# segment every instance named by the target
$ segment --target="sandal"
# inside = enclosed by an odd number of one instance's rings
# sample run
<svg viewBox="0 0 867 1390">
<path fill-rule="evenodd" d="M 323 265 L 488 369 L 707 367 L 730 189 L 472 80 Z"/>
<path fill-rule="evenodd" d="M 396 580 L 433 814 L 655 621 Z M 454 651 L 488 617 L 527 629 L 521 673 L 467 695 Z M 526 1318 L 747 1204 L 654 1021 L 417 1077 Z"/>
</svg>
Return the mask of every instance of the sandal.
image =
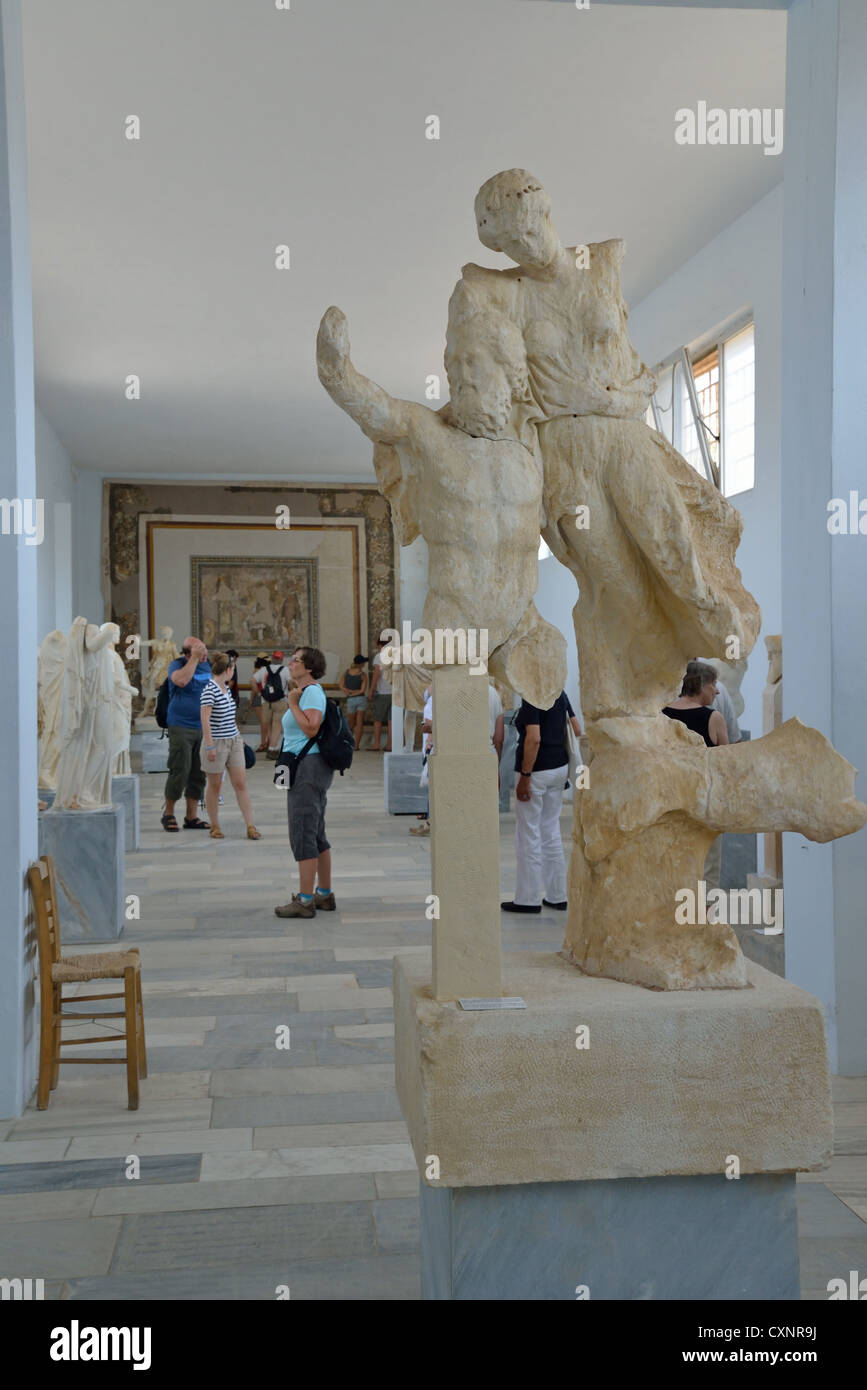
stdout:
<svg viewBox="0 0 867 1390">
<path fill-rule="evenodd" d="M 184 829 L 210 829 L 210 824 L 197 817 L 192 819 L 190 819 L 185 817 L 184 822 Z"/>
<path fill-rule="evenodd" d="M 172 815 L 168 815 L 164 814 L 161 818 L 161 824 L 165 831 L 171 833 L 175 833 L 179 832 L 179 827 L 176 818 Z"/>
<path fill-rule="evenodd" d="M 210 838 L 218 839 L 225 838 L 223 833 L 218 826 L 209 826 L 210 834 Z"/>
<path fill-rule="evenodd" d="M 248 840 L 258 840 L 262 838 L 261 834 L 254 825 L 248 825 L 246 833 Z"/>
</svg>

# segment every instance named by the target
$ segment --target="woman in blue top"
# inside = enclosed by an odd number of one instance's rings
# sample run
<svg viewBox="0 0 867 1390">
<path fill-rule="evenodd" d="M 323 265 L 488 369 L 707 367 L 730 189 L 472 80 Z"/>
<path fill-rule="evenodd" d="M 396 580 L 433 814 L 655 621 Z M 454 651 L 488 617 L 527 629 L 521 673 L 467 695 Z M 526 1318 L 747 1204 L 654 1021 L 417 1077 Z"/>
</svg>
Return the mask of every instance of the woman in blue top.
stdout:
<svg viewBox="0 0 867 1390">
<path fill-rule="evenodd" d="M 333 911 L 336 905 L 331 886 L 331 864 L 330 845 L 325 834 L 325 808 L 333 771 L 326 766 L 315 741 L 297 766 L 293 786 L 287 792 L 289 844 L 299 868 L 300 890 L 287 904 L 275 908 L 276 916 L 286 918 L 314 918 L 317 910 Z M 288 708 L 282 719 L 283 735 L 282 751 L 300 754 L 310 740 L 318 734 L 326 707 L 326 697 L 319 682 L 326 669 L 326 659 L 321 651 L 311 647 L 299 647 L 287 665 L 293 685 L 288 694 Z"/>
</svg>

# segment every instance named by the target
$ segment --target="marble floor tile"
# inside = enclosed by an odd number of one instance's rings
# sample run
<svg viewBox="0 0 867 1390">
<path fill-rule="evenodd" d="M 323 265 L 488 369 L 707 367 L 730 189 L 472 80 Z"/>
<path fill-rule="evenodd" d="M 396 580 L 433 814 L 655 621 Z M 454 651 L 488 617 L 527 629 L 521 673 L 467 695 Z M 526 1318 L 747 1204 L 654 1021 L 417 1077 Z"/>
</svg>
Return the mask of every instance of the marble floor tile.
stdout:
<svg viewBox="0 0 867 1390">
<path fill-rule="evenodd" d="M 298 1204 L 196 1212 L 156 1213 L 124 1217 L 111 1268 L 112 1273 L 140 1273 L 152 1270 L 234 1268 L 252 1263 L 293 1262 L 374 1253 L 374 1234 L 368 1202 L 335 1202 L 319 1204 Z M 115 1226 L 119 1218 L 92 1218 L 90 1225 L 106 1221 Z"/>
<path fill-rule="evenodd" d="M 310 1148 L 350 1145 L 388 1145 L 409 1143 L 409 1134 L 404 1120 L 380 1122 L 309 1125 L 267 1126 L 257 1127 L 253 1133 L 253 1149 Z"/>
<path fill-rule="evenodd" d="M 297 992 L 299 1011 L 339 1011 L 369 1007 L 388 1007 L 392 1001 L 391 990 L 387 988 L 365 989 L 357 988 L 331 991 L 327 989 L 313 990 L 299 988 Z"/>
<path fill-rule="evenodd" d="M 103 1107 L 92 1102 L 83 1106 L 74 1114 L 69 1112 L 28 1110 L 17 1123 L 13 1133 L 32 1139 L 40 1135 L 50 1138 L 62 1136 L 81 1137 L 92 1134 L 128 1131 L 131 1127 L 128 1107 L 106 1103 Z M 135 1125 L 141 1129 L 155 1130 L 176 1129 L 196 1123 L 207 1128 L 211 1113 L 211 1100 L 150 1101 L 147 1092 L 148 1078 L 141 1082 L 141 1107 L 135 1114 Z"/>
<path fill-rule="evenodd" d="M 94 1213 L 93 1209 L 97 1196 L 97 1189 L 76 1188 L 67 1190 L 24 1193 L 19 1192 L 0 1196 L 0 1227 L 13 1222 L 46 1221 L 72 1219 L 83 1219 Z"/>
<path fill-rule="evenodd" d="M 47 1220 L 9 1223 L 0 1228 L 0 1271 L 14 1271 L 16 1277 L 55 1279 L 108 1273 L 121 1227 L 121 1219 L 114 1217 L 92 1217 L 85 1219 Z"/>
<path fill-rule="evenodd" d="M 417 1169 L 413 1171 L 377 1173 L 374 1177 L 378 1199 L 396 1199 L 413 1197 L 417 1202 L 420 1181 Z"/>
<path fill-rule="evenodd" d="M 182 1154 L 200 1154 L 213 1151 L 239 1152 L 252 1149 L 252 1128 L 235 1127 L 231 1129 L 176 1130 L 157 1133 L 132 1131 L 116 1136 L 97 1135 L 72 1139 L 65 1160 L 92 1158 L 121 1158 L 130 1153 L 135 1153 L 141 1158 L 161 1155 Z"/>
<path fill-rule="evenodd" d="M 125 1155 L 114 1158 L 84 1159 L 67 1158 L 62 1162 L 48 1162 L 0 1167 L 0 1194 L 31 1193 L 79 1188 L 94 1189 L 109 1186 L 121 1186 L 131 1182 L 147 1184 L 194 1182 L 199 1178 L 201 1154 L 174 1152 L 168 1156 L 141 1159 L 139 1179 L 129 1179 L 126 1174 Z M 134 1144 L 127 1153 L 138 1153 Z"/>
<path fill-rule="evenodd" d="M 289 1286 L 291 1301 L 392 1301 L 417 1300 L 420 1296 L 420 1277 L 417 1258 L 410 1256 L 365 1256 L 322 1260 L 305 1260 L 299 1263 L 277 1262 L 247 1265 L 239 1268 L 177 1271 L 167 1270 L 68 1281 L 65 1295 L 73 1301 L 91 1300 L 149 1301 L 155 1299 L 169 1299 L 173 1301 L 275 1301 L 277 1286 Z"/>
<path fill-rule="evenodd" d="M 394 1024 L 382 1023 L 384 1024 L 335 1025 L 333 1031 L 335 1038 L 343 1040 L 365 1040 L 375 1038 L 394 1038 Z"/>
<path fill-rule="evenodd" d="M 377 1247 L 383 1254 L 403 1254 L 419 1251 L 420 1227 L 419 1206 L 417 1198 L 408 1198 L 376 1201 L 373 1208 Z"/>
<path fill-rule="evenodd" d="M 394 1083 L 394 1069 L 392 1063 L 357 1066 L 320 1066 L 276 1072 L 270 1069 L 227 1070 L 215 1072 L 212 1077 L 211 1094 L 214 1098 L 251 1097 L 266 1095 L 313 1094 L 331 1092 L 354 1092 L 391 1090 Z"/>
<path fill-rule="evenodd" d="M 47 1139 L 34 1140 L 29 1136 L 22 1140 L 12 1138 L 0 1144 L 0 1164 L 29 1164 L 34 1162 L 61 1161 L 70 1145 L 70 1135 L 62 1137 L 53 1136 Z"/>
<path fill-rule="evenodd" d="M 233 1154 L 209 1154 L 203 1156 L 201 1178 L 202 1183 L 221 1180 L 307 1176 L 341 1173 L 373 1173 L 381 1171 L 404 1171 L 415 1165 L 411 1147 L 407 1143 L 387 1145 L 349 1145 L 312 1148 L 288 1148 L 280 1150 L 254 1149 L 251 1153 Z"/>
<path fill-rule="evenodd" d="M 129 1184 L 127 1188 L 107 1188 L 95 1195 L 94 1215 L 121 1215 L 178 1211 L 214 1210 L 264 1206 L 279 1206 L 297 1203 L 323 1203 L 369 1201 L 376 1196 L 373 1180 L 369 1174 L 338 1173 L 329 1175 L 198 1182 L 143 1188 Z"/>
<path fill-rule="evenodd" d="M 249 1096 L 234 1099 L 214 1100 L 214 1128 L 234 1128 L 238 1126 L 260 1127 L 274 1125 L 321 1124 L 397 1120 L 401 1118 L 400 1106 L 393 1090 L 344 1093 Z"/>
</svg>

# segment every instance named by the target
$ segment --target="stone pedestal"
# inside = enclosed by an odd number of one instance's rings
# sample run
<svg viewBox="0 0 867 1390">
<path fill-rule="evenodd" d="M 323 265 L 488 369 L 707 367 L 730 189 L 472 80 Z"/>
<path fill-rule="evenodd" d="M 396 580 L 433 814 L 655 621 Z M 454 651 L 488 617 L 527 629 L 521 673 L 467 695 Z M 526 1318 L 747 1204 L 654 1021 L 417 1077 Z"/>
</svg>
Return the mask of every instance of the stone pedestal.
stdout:
<svg viewBox="0 0 867 1390">
<path fill-rule="evenodd" d="M 124 897 L 125 809 L 122 804 L 91 811 L 51 809 L 39 815 L 39 855 L 51 855 L 54 861 L 59 901 L 58 905 L 62 942 L 113 940 L 120 936 L 124 925 Z"/>
<path fill-rule="evenodd" d="M 798 1300 L 800 1296 L 795 1174 L 742 1176 L 738 1181 L 716 1176 L 629 1178 L 476 1188 L 437 1189 L 421 1185 L 422 1298 L 426 1300 L 556 1301 L 595 1300 Z"/>
<path fill-rule="evenodd" d="M 473 1011 L 433 999 L 430 955 L 416 950 L 394 958 L 397 1090 L 423 1181 L 422 1260 L 425 1295 L 433 1298 L 575 1298 L 577 1285 L 589 1285 L 590 1298 L 795 1298 L 798 1294 L 794 1172 L 826 1167 L 832 1146 L 830 1093 L 823 1012 L 813 997 L 747 961 L 747 989 L 662 992 L 583 975 L 557 955 L 521 952 L 505 958 L 504 993 L 524 998 L 526 1009 Z"/>
<path fill-rule="evenodd" d="M 490 739 L 488 684 L 484 675 L 474 675 L 467 666 L 438 667 L 433 677 L 433 749 L 429 760 L 431 828 L 431 885 L 437 909 L 433 935 L 433 993 L 438 1000 L 453 1000 L 463 997 L 497 997 L 502 995 L 499 886 L 499 828 L 497 802 L 497 761 Z"/>
<path fill-rule="evenodd" d="M 123 806 L 125 813 L 125 848 L 127 852 L 137 851 L 140 846 L 140 807 L 138 774 L 112 776 L 112 802 Z"/>
<path fill-rule="evenodd" d="M 147 731 L 133 734 L 130 740 L 130 755 L 138 754 L 141 758 L 141 773 L 160 772 L 165 774 L 167 770 L 168 748 L 168 738 L 162 736 L 162 732 Z"/>
<path fill-rule="evenodd" d="M 384 776 L 385 810 L 391 814 L 422 814 L 428 808 L 428 789 L 420 786 L 423 757 L 421 752 L 393 752 L 384 754 Z"/>
</svg>

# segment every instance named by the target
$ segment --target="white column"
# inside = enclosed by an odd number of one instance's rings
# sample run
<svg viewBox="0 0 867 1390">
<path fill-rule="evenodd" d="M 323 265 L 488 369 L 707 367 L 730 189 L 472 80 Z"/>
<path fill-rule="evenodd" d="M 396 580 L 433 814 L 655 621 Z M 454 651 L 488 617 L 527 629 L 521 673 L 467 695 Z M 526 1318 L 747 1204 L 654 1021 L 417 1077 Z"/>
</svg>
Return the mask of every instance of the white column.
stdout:
<svg viewBox="0 0 867 1390">
<path fill-rule="evenodd" d="M 864 608 L 867 591 L 867 535 L 828 535 L 829 499 L 848 498 L 851 489 L 867 497 L 863 411 L 864 334 L 867 323 L 867 260 L 864 255 L 867 200 L 867 9 L 862 0 L 794 0 L 789 11 L 785 145 L 783 307 L 782 550 L 784 717 L 794 715 L 819 728 L 860 771 L 859 796 L 867 800 L 867 723 L 863 714 L 867 671 Z M 846 1074 L 867 1073 L 867 1016 L 863 996 L 867 967 L 867 831 L 829 845 L 814 845 L 793 834 L 785 842 L 786 954 L 788 977 L 822 999 L 826 1009 L 833 1070 Z"/>
<path fill-rule="evenodd" d="M 37 812 L 36 669 L 37 615 L 36 547 L 27 545 L 24 536 L 0 535 L 0 651 L 5 687 L 3 734 L 0 744 L 0 881 L 3 885 L 4 908 L 0 921 L 0 1117 L 20 1114 L 34 1087 L 37 1055 L 32 956 L 32 924 L 25 872 L 37 854 Z M 36 500 L 33 353 L 20 0 L 0 0 L 0 323 L 0 495 L 9 499 Z"/>
</svg>

